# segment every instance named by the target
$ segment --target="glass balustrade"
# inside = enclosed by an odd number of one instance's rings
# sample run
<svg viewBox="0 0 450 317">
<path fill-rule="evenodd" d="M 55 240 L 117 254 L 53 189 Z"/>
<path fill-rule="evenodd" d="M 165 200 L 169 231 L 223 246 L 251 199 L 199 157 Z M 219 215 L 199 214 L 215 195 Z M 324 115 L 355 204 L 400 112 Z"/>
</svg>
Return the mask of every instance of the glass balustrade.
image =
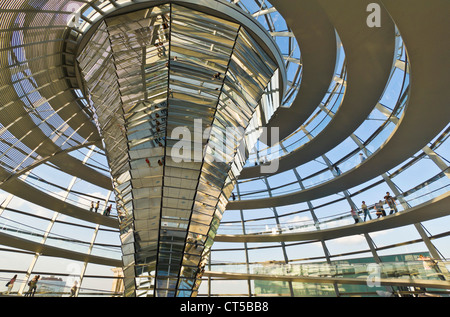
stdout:
<svg viewBox="0 0 450 317">
<path fill-rule="evenodd" d="M 274 263 L 238 264 L 229 263 L 225 264 L 211 264 L 210 271 L 215 272 L 246 274 L 252 274 L 266 276 L 295 277 L 347 278 L 357 278 L 363 281 L 375 277 L 379 278 L 423 280 L 448 280 L 450 277 L 448 271 L 450 262 L 446 261 L 437 261 L 429 258 L 422 260 L 416 254 L 417 260 L 413 261 L 386 262 L 376 263 L 351 263 L 333 264 L 322 263 L 300 264 L 291 263 L 287 264 L 278 262 Z"/>
<path fill-rule="evenodd" d="M 304 232 L 334 228 L 354 224 L 354 219 L 349 210 L 321 218 L 315 223 L 312 219 L 303 221 L 283 221 L 279 225 L 259 224 L 253 226 L 251 222 L 247 222 L 245 226 L 246 234 L 280 234 L 287 233 Z M 396 197 L 396 204 L 399 212 L 406 210 L 405 208 L 411 208 L 423 204 L 448 192 L 450 188 L 450 180 L 445 174 L 448 170 L 440 173 L 423 183 L 407 191 Z M 242 228 L 241 224 L 224 222 L 219 229 L 219 234 L 225 234 L 229 235 L 236 234 L 242 234 Z M 372 221 L 377 220 L 376 212 L 374 204 L 367 204 L 372 217 Z M 389 206 L 384 202 L 383 207 L 389 217 Z M 364 216 L 362 210 L 358 210 L 360 221 Z"/>
</svg>

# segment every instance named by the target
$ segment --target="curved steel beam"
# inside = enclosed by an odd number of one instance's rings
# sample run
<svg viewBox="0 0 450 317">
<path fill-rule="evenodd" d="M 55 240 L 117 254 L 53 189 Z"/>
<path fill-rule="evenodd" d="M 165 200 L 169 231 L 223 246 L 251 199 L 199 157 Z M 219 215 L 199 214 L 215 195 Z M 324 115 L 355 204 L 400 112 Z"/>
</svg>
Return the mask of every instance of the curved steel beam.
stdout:
<svg viewBox="0 0 450 317">
<path fill-rule="evenodd" d="M 295 36 L 299 44 L 303 66 L 303 71 L 301 84 L 299 92 L 293 104 L 288 108 L 279 108 L 269 122 L 267 127 L 279 127 L 280 138 L 285 138 L 303 124 L 318 106 L 324 97 L 332 81 L 336 64 L 337 49 L 335 28 L 322 8 L 315 0 L 311 1 L 286 1 L 276 0 L 271 2 L 276 9 L 285 19 Z M 244 173 L 240 178 L 247 178 Z M 251 173 L 249 168 L 245 173 Z"/>
<path fill-rule="evenodd" d="M 383 9 L 381 13 L 384 18 L 380 28 L 370 28 L 366 22 L 366 9 L 371 0 L 338 0 L 334 1 L 326 0 L 317 0 L 335 27 L 342 41 L 346 56 L 347 72 L 347 85 L 342 103 L 331 121 L 319 134 L 296 150 L 280 158 L 278 173 L 294 168 L 316 158 L 332 149 L 341 143 L 360 126 L 373 110 L 380 99 L 387 84 L 394 63 L 395 43 L 395 27 L 387 12 Z M 262 175 L 260 166 L 254 166 L 243 169 L 240 179 L 254 178 Z M 283 122 L 278 122 L 279 125 L 287 125 L 296 114 L 288 111 L 285 116 Z M 302 10 L 302 2 L 296 0 L 295 4 L 291 2 L 291 11 L 296 13 Z M 306 71 L 308 65 L 305 59 L 304 66 Z M 318 107 L 320 101 L 314 106 Z M 291 17 L 289 12 L 287 18 Z M 300 42 L 302 49 L 304 45 Z M 297 98 L 302 98 L 300 94 Z"/>
<path fill-rule="evenodd" d="M 0 244 L 6 246 L 19 249 L 38 253 L 42 255 L 54 257 L 62 258 L 84 262 L 110 266 L 117 267 L 122 267 L 122 261 L 108 258 L 76 252 L 66 249 L 56 247 L 39 243 L 25 239 L 20 238 L 7 234 L 0 232 Z"/>
<path fill-rule="evenodd" d="M 450 2 L 442 0 L 434 0 L 434 6 L 419 0 L 407 1 L 396 1 L 386 0 L 385 4 L 398 27 L 406 45 L 411 66 L 410 97 L 402 118 L 394 131 L 384 144 L 361 164 L 351 170 L 328 182 L 302 191 L 265 199 L 230 202 L 227 209 L 249 209 L 287 205 L 323 197 L 356 186 L 382 174 L 400 164 L 419 151 L 448 125 L 450 118 L 450 108 L 447 103 L 450 98 L 450 91 L 447 86 L 450 66 L 450 60 L 447 55 L 450 50 L 450 41 L 441 41 L 442 37 L 447 39 L 450 28 L 450 22 L 444 12 L 450 12 Z M 299 164 L 291 164 L 290 169 Z"/>
<path fill-rule="evenodd" d="M 25 183 L 19 179 L 11 179 L 2 189 L 20 198 L 32 203 L 68 216 L 113 228 L 119 229 L 119 224 L 117 220 L 79 207 L 65 202 L 41 191 Z"/>
</svg>

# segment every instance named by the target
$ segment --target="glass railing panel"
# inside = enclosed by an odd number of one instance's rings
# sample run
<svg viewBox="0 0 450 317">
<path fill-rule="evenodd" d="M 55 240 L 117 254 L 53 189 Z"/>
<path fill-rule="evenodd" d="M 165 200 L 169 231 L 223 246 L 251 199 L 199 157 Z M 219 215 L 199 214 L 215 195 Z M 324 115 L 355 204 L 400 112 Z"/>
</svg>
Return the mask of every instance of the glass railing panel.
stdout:
<svg viewBox="0 0 450 317">
<path fill-rule="evenodd" d="M 280 224 L 269 224 L 266 226 L 256 225 L 255 222 L 245 224 L 246 228 L 252 228 L 251 232 L 261 234 L 278 234 L 302 232 L 327 229 L 338 228 L 342 226 L 351 225 L 355 223 L 355 221 L 349 210 L 344 210 L 340 209 L 337 211 L 333 208 L 332 214 L 325 217 L 320 217 L 317 224 L 310 220 L 296 221 L 291 218 L 281 218 Z M 411 189 L 396 197 L 396 205 L 399 212 L 406 210 L 405 208 L 411 208 L 428 202 L 446 193 L 450 190 L 450 180 L 443 171 L 419 185 Z M 242 224 L 222 223 L 223 229 L 220 234 L 235 234 L 231 232 L 241 232 Z M 377 219 L 375 207 L 373 203 L 366 202 L 373 221 Z M 387 216 L 389 216 L 390 208 L 383 199 L 382 204 Z M 359 216 L 359 220 L 363 222 L 364 216 L 362 210 L 358 209 Z M 262 193 L 256 193 L 252 196 L 262 195 Z M 365 221 L 371 221 L 368 217 Z M 289 217 L 296 217 L 291 215 Z"/>
<path fill-rule="evenodd" d="M 373 153 L 379 149 L 386 141 L 392 133 L 396 127 L 397 126 L 393 122 L 389 122 L 378 134 L 374 139 L 370 141 L 370 143 L 365 146 L 369 151 Z"/>
<path fill-rule="evenodd" d="M 249 265 L 228 263 L 229 264 L 211 264 L 209 271 L 218 272 L 244 274 L 251 274 L 267 276 L 306 277 L 337 278 L 353 278 L 363 280 L 371 279 L 375 277 L 380 278 L 416 280 L 445 280 L 449 277 L 445 269 L 450 262 L 444 261 L 438 261 L 430 259 L 422 260 L 417 255 L 413 255 L 418 259 L 414 261 L 387 262 L 377 263 L 334 263 L 330 264 L 324 263 L 298 264 L 286 264 L 279 261 L 268 261 L 264 263 L 250 264 Z"/>
<path fill-rule="evenodd" d="M 117 260 L 121 260 L 122 256 L 122 251 L 120 247 L 120 246 L 115 247 L 103 246 L 94 246 L 91 251 L 90 255 L 103 257 L 105 258 Z"/>
<path fill-rule="evenodd" d="M 281 188 L 272 189 L 271 192 L 274 196 L 288 194 L 291 192 L 300 190 L 301 189 L 297 181 L 296 183 L 286 186 L 284 186 Z M 268 197 L 263 193 L 262 192 L 261 198 L 266 197 Z"/>
<path fill-rule="evenodd" d="M 309 188 L 314 186 L 325 182 L 333 178 L 334 177 L 332 172 L 330 170 L 326 170 L 321 173 L 312 177 L 306 178 L 303 181 L 303 185 L 305 188 Z"/>
<path fill-rule="evenodd" d="M 450 182 L 449 178 L 445 176 L 429 184 L 425 184 L 422 188 L 416 190 L 405 196 L 403 196 L 406 201 L 410 207 L 413 207 L 427 202 L 446 193 L 450 190 Z"/>
</svg>

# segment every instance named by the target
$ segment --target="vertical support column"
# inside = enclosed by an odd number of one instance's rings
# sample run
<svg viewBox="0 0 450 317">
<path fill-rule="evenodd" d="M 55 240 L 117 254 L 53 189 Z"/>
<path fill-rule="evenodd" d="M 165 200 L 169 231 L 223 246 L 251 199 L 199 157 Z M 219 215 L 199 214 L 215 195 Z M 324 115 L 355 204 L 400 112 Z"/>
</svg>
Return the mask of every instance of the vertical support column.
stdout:
<svg viewBox="0 0 450 317">
<path fill-rule="evenodd" d="M 273 211 L 278 231 L 281 231 L 281 226 L 279 221 L 278 214 L 276 208 L 277 207 L 271 207 L 272 211 Z M 288 264 L 289 262 L 284 242 L 280 242 L 282 250 L 285 263 Z M 264 175 L 263 180 L 266 185 L 269 196 L 270 197 L 272 197 L 271 189 L 266 177 Z M 289 281 L 288 283 L 290 291 L 292 298 L 294 295 L 294 293 L 292 285 L 292 281 Z"/>
<path fill-rule="evenodd" d="M 432 161 L 442 170 L 449 179 L 450 177 L 450 172 L 448 168 L 449 167 L 445 162 L 445 161 L 440 158 L 429 146 L 425 146 L 422 150 L 431 160 Z"/>
<path fill-rule="evenodd" d="M 308 199 L 307 204 L 314 221 L 316 229 L 320 231 L 320 223 L 314 211 L 314 209 L 312 204 Z M 320 240 L 326 259 L 327 263 L 331 265 L 331 260 L 329 252 L 325 242 L 326 241 L 322 239 Z M 300 186 L 303 191 L 305 188 L 301 180 L 301 178 L 296 169 L 293 169 L 294 173 L 296 176 Z M 332 283 L 336 294 L 339 298 L 339 290 L 336 283 Z"/>
<path fill-rule="evenodd" d="M 431 241 L 426 233 L 422 224 L 416 223 L 414 225 L 433 258 L 438 260 L 442 259 L 438 251 Z M 432 161 L 444 172 L 447 177 L 450 177 L 450 173 L 448 170 L 448 166 L 429 146 L 425 146 L 422 150 L 428 157 Z M 391 115 L 382 104 L 378 103 L 377 105 L 377 109 L 386 116 L 389 117 L 389 120 L 397 124 L 399 120 L 397 117 Z M 395 185 L 389 177 L 385 174 L 382 175 L 384 179 L 390 188 L 397 197 L 400 193 Z M 399 199 L 404 209 L 408 209 L 409 205 L 400 196 Z"/>
<path fill-rule="evenodd" d="M 39 253 L 35 253 L 35 254 L 31 263 L 28 269 L 27 270 L 26 275 L 24 281 L 21 285 L 18 292 L 18 295 L 22 295 L 25 288 L 38 259 L 40 255 Z M 54 212 L 53 216 L 48 225 L 46 230 L 40 243 L 45 244 L 50 233 L 56 220 L 59 215 L 59 213 L 58 212 Z M 63 200 L 64 202 L 67 198 L 77 178 L 78 177 L 73 177 L 68 187 L 64 196 Z"/>
<path fill-rule="evenodd" d="M 322 155 L 322 157 L 330 170 L 333 174 L 336 177 L 340 175 L 340 172 L 336 169 L 328 158 L 324 155 Z M 347 201 L 352 209 L 356 211 L 358 210 L 358 208 L 351 198 L 349 193 L 348 190 L 343 190 L 342 192 Z M 357 215 L 357 216 L 360 222 L 361 220 L 359 217 L 359 215 Z"/>
<path fill-rule="evenodd" d="M 414 225 L 416 229 L 421 237 L 423 241 L 427 247 L 431 255 L 434 259 L 440 260 L 442 259 L 440 255 L 435 247 L 432 243 L 425 231 L 421 223 L 415 223 Z"/>
<path fill-rule="evenodd" d="M 22 295 L 33 270 L 36 263 L 40 255 L 39 253 L 35 253 L 35 254 L 27 270 L 24 281 L 20 286 L 18 291 L 18 295 Z M 41 244 L 45 244 L 50 233 L 56 220 L 61 213 L 55 212 L 54 213 L 47 228 L 41 241 Z M 77 177 L 73 177 L 67 188 L 64 196 L 62 200 L 66 201 L 68 196 L 70 193 L 78 178 Z M 85 156 L 82 162 L 84 165 L 91 156 L 94 150 L 95 146 L 92 146 L 89 152 Z"/>
<path fill-rule="evenodd" d="M 100 225 L 97 224 L 94 231 L 87 254 L 90 255 L 92 252 L 96 238 L 97 237 Z M 80 291 L 84 276 L 87 268 L 88 262 L 84 262 L 83 267 L 81 271 L 79 279 L 80 279 L 79 286 L 76 292 L 75 297 L 78 297 L 78 295 Z M 105 206 L 107 206 L 108 201 L 109 201 L 112 194 L 112 191 L 109 191 L 107 196 L 105 200 Z"/>
<path fill-rule="evenodd" d="M 305 202 L 307 203 L 310 212 L 315 224 L 316 229 L 319 230 L 320 230 L 320 226 L 319 221 L 314 211 L 314 208 L 311 202 L 309 200 Z M 297 168 L 293 168 L 292 170 L 294 174 L 301 189 L 301 190 L 305 190 L 305 188 L 303 184 L 302 179 L 297 170 L 295 169 Z M 285 154 L 288 154 L 288 152 L 282 143 L 280 146 Z"/>
<path fill-rule="evenodd" d="M 14 197 L 14 195 L 10 194 L 8 194 L 7 198 L 4 200 L 0 206 L 0 217 L 4 211 L 8 206 L 11 201 Z"/>
<path fill-rule="evenodd" d="M 380 257 L 378 255 L 376 251 L 376 246 L 374 242 L 368 233 L 364 233 L 364 236 L 369 247 L 376 263 L 376 264 L 381 265 L 382 261 Z M 391 286 L 385 286 L 385 288 L 389 293 L 393 293 L 394 291 L 393 287 Z M 384 273 L 381 273 L 381 277 L 386 277 Z"/>
<path fill-rule="evenodd" d="M 322 155 L 322 157 L 329 168 L 335 177 L 339 176 L 339 174 L 333 167 L 329 159 L 324 155 Z M 324 240 L 321 240 L 322 245 L 327 261 L 328 264 L 331 264 L 331 260 L 328 248 L 327 247 Z M 343 191 L 343 192 L 349 204 L 352 208 L 356 207 L 353 202 L 350 198 L 347 191 Z M 336 283 L 333 283 L 336 295 L 337 296 L 339 297 L 340 295 L 338 287 Z"/>
<path fill-rule="evenodd" d="M 374 242 L 368 233 L 364 233 L 364 236 L 374 259 L 376 263 L 377 264 L 381 265 L 382 262 L 380 257 L 379 256 L 376 251 L 376 247 Z M 352 133 L 351 138 L 357 145 L 364 154 L 365 154 L 367 158 L 371 153 L 363 144 L 358 138 L 358 137 Z M 395 185 L 390 181 L 390 179 L 386 173 L 384 173 L 381 175 L 386 182 L 390 182 L 392 187 L 390 188 L 394 188 L 396 189 Z M 385 286 L 386 290 L 391 293 L 395 290 L 390 286 Z M 393 191 L 394 195 L 398 196 L 398 192 L 397 190 Z M 385 115 L 389 115 L 391 114 L 385 111 L 384 110 Z M 379 108 L 381 104 L 377 104 L 377 108 Z M 402 199 L 401 203 L 404 204 L 404 202 Z M 387 109 L 382 109 L 385 110 Z"/>
<path fill-rule="evenodd" d="M 324 239 L 320 240 L 326 258 L 327 264 L 331 266 L 332 262 L 331 261 L 331 257 L 328 249 L 326 245 Z M 340 295 L 339 289 L 337 285 L 337 283 L 333 283 L 333 285 L 335 292 L 336 296 L 339 297 Z"/>
<path fill-rule="evenodd" d="M 308 199 L 307 204 L 309 209 L 312 217 L 314 221 L 316 229 L 320 231 L 320 223 L 314 211 L 314 209 L 312 204 Z M 331 265 L 331 260 L 330 256 L 329 251 L 326 245 L 325 240 L 321 239 L 320 241 L 328 264 Z M 305 188 L 302 182 L 302 180 L 297 170 L 294 168 L 293 170 L 299 184 L 302 190 L 306 189 Z M 335 291 L 336 296 L 338 297 L 340 296 L 339 289 L 336 283 L 332 283 Z M 305 133 L 305 134 L 309 135 L 306 130 L 307 129 L 302 129 Z M 287 153 L 286 148 L 282 147 L 284 152 Z"/>
<path fill-rule="evenodd" d="M 434 245 L 432 243 L 428 236 L 425 232 L 423 228 L 423 225 L 419 223 L 413 224 L 424 242 L 433 258 L 440 260 L 442 259 Z M 401 194 L 400 192 L 393 182 L 387 175 L 383 174 L 383 177 L 385 181 L 394 194 L 395 196 L 399 197 L 399 200 L 405 210 L 409 208 L 409 206 L 405 200 L 400 196 Z"/>
<path fill-rule="evenodd" d="M 247 274 L 250 274 L 249 262 L 248 247 L 247 242 L 244 242 L 244 248 L 246 264 L 246 270 Z M 240 213 L 242 229 L 242 234 L 246 235 L 246 229 L 245 225 L 244 214 L 242 209 L 239 209 Z M 251 281 L 249 280 L 247 280 L 248 292 L 249 297 L 251 297 L 252 296 Z M 240 192 L 239 185 L 237 182 L 236 187 L 238 198 L 240 201 Z"/>
</svg>

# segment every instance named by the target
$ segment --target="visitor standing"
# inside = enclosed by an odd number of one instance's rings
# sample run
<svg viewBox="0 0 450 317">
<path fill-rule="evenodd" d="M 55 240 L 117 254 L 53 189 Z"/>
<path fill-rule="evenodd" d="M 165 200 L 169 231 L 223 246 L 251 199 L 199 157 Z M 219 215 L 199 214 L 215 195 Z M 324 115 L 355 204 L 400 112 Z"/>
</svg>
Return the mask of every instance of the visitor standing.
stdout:
<svg viewBox="0 0 450 317">
<path fill-rule="evenodd" d="M 359 218 L 357 213 L 352 207 L 351 212 L 352 216 L 354 219 L 355 223 L 358 223 L 359 222 Z"/>
<path fill-rule="evenodd" d="M 377 203 L 375 203 L 375 207 L 377 211 L 376 212 L 377 218 L 380 218 L 380 216 L 386 216 L 383 206 L 383 204 L 381 200 Z"/>
<path fill-rule="evenodd" d="M 365 205 L 365 201 L 362 201 L 361 209 L 363 210 L 364 214 L 364 221 L 366 221 L 367 216 L 372 220 L 369 210 L 366 204 Z"/>
<path fill-rule="evenodd" d="M 75 280 L 74 284 L 71 289 L 70 297 L 75 297 L 76 293 L 78 289 L 78 282 L 76 281 Z"/>
<path fill-rule="evenodd" d="M 364 153 L 360 153 L 359 155 L 360 159 L 360 163 L 362 163 L 365 159 L 364 155 L 362 154 Z"/>
<path fill-rule="evenodd" d="M 12 289 L 17 278 L 17 273 L 6 285 L 8 288 L 6 292 L 7 295 L 9 295 Z"/>
<path fill-rule="evenodd" d="M 390 209 L 390 214 L 398 212 L 397 207 L 395 202 L 395 198 L 392 197 L 389 192 L 386 192 L 386 196 L 384 196 L 385 201 L 388 205 Z"/>
<path fill-rule="evenodd" d="M 27 294 L 26 292 L 25 296 L 29 296 L 34 297 L 37 288 L 37 284 L 40 277 L 40 275 L 36 275 L 28 284 L 29 288 Z"/>
<path fill-rule="evenodd" d="M 105 210 L 104 214 L 105 216 L 109 216 L 112 208 L 112 204 L 110 204 Z"/>
</svg>

